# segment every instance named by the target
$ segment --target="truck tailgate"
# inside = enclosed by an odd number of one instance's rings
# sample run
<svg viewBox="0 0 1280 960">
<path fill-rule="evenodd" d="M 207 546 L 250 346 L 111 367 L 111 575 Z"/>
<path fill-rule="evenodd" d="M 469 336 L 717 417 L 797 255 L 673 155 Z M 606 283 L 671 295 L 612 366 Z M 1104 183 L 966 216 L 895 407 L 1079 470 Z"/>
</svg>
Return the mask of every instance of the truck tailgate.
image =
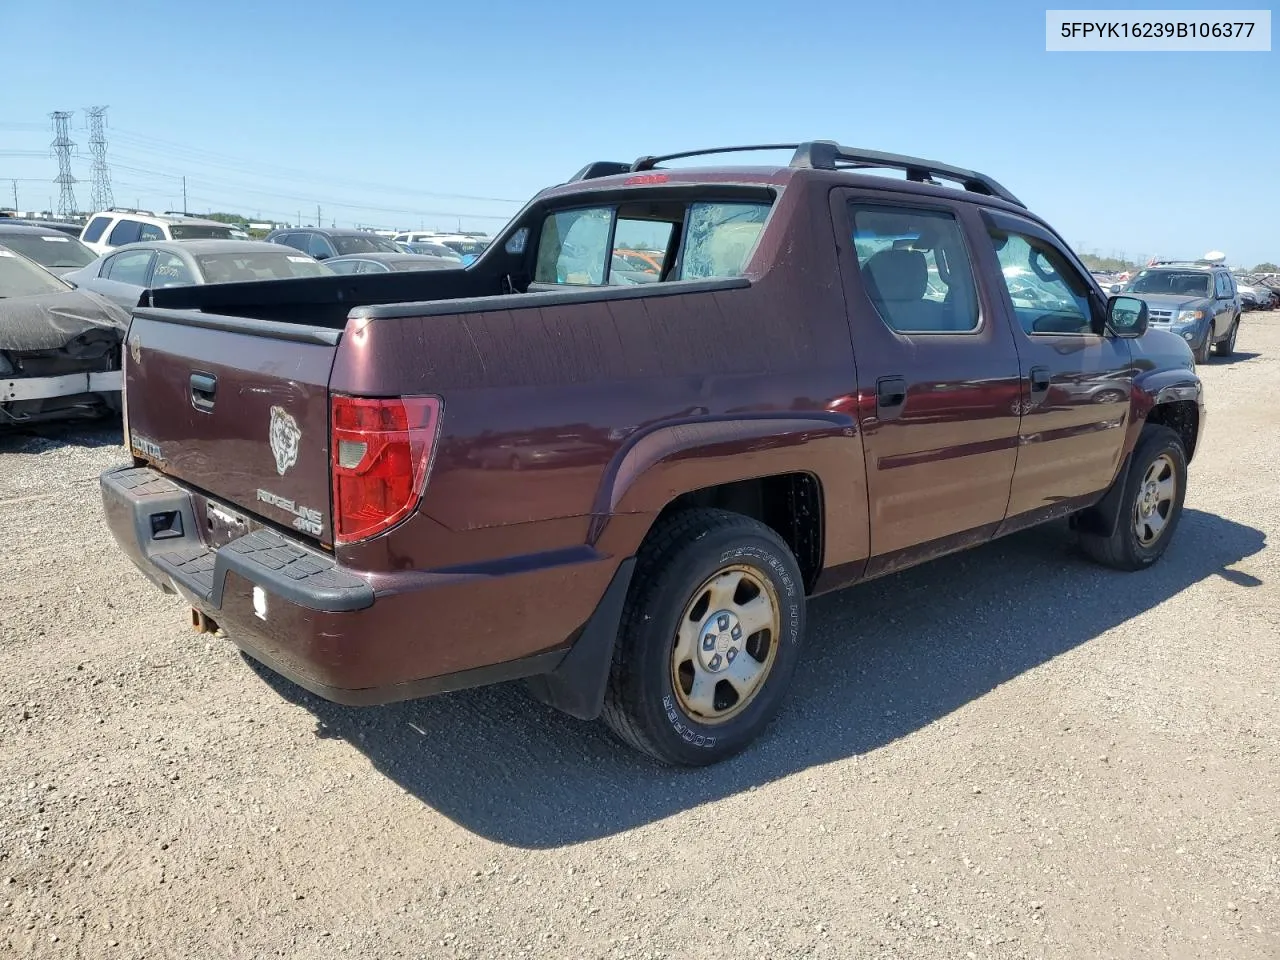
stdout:
<svg viewBox="0 0 1280 960">
<path fill-rule="evenodd" d="M 155 309 L 136 312 L 128 333 L 124 359 L 128 441 L 134 455 L 146 459 L 157 469 L 257 517 L 326 544 L 332 542 L 330 501 L 328 380 L 341 332 L 314 327 Z"/>
</svg>

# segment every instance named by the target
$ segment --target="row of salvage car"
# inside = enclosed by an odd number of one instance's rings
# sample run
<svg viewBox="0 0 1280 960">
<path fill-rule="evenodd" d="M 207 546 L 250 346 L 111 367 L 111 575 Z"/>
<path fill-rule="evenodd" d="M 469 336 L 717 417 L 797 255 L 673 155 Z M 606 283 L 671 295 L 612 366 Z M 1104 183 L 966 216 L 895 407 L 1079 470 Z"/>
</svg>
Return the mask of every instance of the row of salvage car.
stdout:
<svg viewBox="0 0 1280 960">
<path fill-rule="evenodd" d="M 47 421 L 114 416 L 121 410 L 121 344 L 135 306 L 145 290 L 173 286 L 358 273 L 462 268 L 459 256 L 410 253 L 373 234 L 363 234 L 381 242 L 359 252 L 327 257 L 323 263 L 304 251 L 281 243 L 227 238 L 156 239 L 113 245 L 83 243 L 65 224 L 52 225 L 0 218 L 0 428 L 31 426 Z"/>
</svg>

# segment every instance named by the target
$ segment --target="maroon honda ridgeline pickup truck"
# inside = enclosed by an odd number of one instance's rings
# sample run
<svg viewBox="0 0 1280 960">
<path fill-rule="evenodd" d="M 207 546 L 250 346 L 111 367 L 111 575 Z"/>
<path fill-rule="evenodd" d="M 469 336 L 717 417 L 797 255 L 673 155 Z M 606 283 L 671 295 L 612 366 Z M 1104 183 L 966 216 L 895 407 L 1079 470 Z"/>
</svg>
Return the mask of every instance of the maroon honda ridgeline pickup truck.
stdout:
<svg viewBox="0 0 1280 960">
<path fill-rule="evenodd" d="M 1111 566 L 1134 571 L 1157 561 L 1174 535 L 1205 414 L 1192 355 L 1180 337 L 1147 328 L 1143 302 L 1104 295 L 1059 235 L 995 181 L 972 170 L 819 142 L 799 144 L 785 167 L 669 168 L 670 157 L 596 163 L 531 200 L 475 264 L 455 270 L 198 286 L 148 291 L 125 341 L 126 429 L 133 462 L 102 475 L 105 515 L 123 550 L 155 583 L 189 601 L 197 629 L 223 631 L 248 654 L 324 699 L 370 705 L 523 677 L 539 698 L 580 719 L 602 717 L 622 740 L 666 763 L 707 764 L 744 748 L 777 712 L 804 641 L 806 598 L 1068 515 L 1087 553 Z M 905 180 L 868 174 L 871 167 L 906 172 Z"/>
</svg>

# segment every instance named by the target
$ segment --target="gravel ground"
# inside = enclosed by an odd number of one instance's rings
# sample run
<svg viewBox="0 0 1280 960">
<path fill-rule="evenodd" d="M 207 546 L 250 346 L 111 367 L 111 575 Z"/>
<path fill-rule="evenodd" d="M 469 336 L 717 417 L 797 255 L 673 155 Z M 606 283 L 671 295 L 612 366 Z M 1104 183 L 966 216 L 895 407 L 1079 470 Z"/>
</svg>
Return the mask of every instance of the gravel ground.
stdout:
<svg viewBox="0 0 1280 960">
<path fill-rule="evenodd" d="M 376 710 L 326 704 L 247 663 L 229 643 L 192 635 L 181 602 L 156 592 L 114 549 L 100 518 L 97 472 L 121 459 L 118 430 L 75 429 L 0 440 L 0 855 L 0 956 L 29 957 L 856 957 L 1277 957 L 1280 953 L 1280 744 L 1277 739 L 1279 603 L 1280 465 L 1280 315 L 1248 315 L 1235 357 L 1204 367 L 1211 417 L 1176 541 L 1158 568 L 1136 575 L 1113 574 L 1079 558 L 1061 527 L 1038 530 L 815 602 L 808 650 L 785 712 L 755 748 L 721 767 L 688 773 L 656 769 L 614 743 L 601 728 L 564 718 L 507 686 Z"/>
</svg>

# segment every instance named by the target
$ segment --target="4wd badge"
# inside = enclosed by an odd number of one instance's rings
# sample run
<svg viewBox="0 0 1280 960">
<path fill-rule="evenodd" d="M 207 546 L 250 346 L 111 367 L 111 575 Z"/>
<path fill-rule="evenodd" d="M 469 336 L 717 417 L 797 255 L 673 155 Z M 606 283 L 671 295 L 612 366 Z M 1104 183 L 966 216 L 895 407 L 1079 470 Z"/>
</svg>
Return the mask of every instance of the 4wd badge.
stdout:
<svg viewBox="0 0 1280 960">
<path fill-rule="evenodd" d="M 278 474 L 282 476 L 297 462 L 301 431 L 295 419 L 281 406 L 272 406 L 270 412 L 269 440 L 276 464 Z"/>
</svg>

